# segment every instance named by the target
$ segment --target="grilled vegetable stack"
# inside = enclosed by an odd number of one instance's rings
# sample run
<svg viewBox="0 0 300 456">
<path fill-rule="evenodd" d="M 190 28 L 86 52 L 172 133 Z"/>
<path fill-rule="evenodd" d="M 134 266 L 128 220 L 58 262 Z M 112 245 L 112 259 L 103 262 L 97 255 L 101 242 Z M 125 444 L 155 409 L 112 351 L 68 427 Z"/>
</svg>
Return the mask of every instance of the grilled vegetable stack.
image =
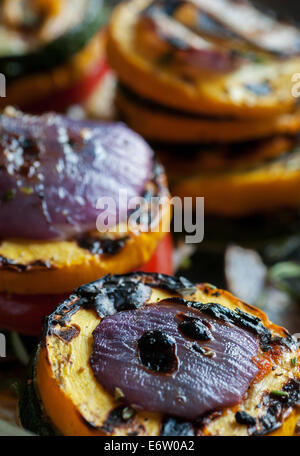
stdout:
<svg viewBox="0 0 300 456">
<path fill-rule="evenodd" d="M 172 270 L 172 255 L 170 238 L 168 234 L 170 219 L 169 195 L 163 169 L 156 161 L 152 150 L 143 139 L 122 124 L 97 123 L 90 121 L 76 121 L 52 113 L 41 116 L 31 116 L 7 107 L 0 119 L 0 328 L 11 329 L 27 334 L 39 334 L 41 330 L 41 320 L 44 315 L 49 314 L 64 297 L 75 287 L 110 273 L 127 273 L 143 267 L 147 270 L 164 272 Z M 130 205 L 131 197 L 138 201 L 137 207 Z M 154 205 L 150 206 L 152 197 L 156 197 Z M 131 218 L 138 215 L 132 223 Z M 126 193 L 128 202 L 123 198 Z M 152 229 L 147 226 L 151 221 Z"/>
<path fill-rule="evenodd" d="M 12 104 L 22 108 L 41 112 L 49 109 L 62 110 L 71 104 L 83 101 L 95 88 L 107 69 L 104 60 L 104 37 L 100 29 L 103 22 L 103 0 L 31 0 L 21 1 L 2 0 L 0 10 L 0 72 L 5 76 L 7 85 L 7 97 L 1 100 L 2 105 Z"/>
<path fill-rule="evenodd" d="M 296 343 L 286 330 L 271 323 L 263 312 L 238 300 L 229 293 L 207 284 L 194 285 L 183 277 L 175 278 L 159 274 L 133 273 L 135 274 L 108 276 L 79 288 L 45 320 L 44 332 L 20 406 L 21 421 L 24 427 L 38 434 L 89 435 L 146 435 L 150 436 L 235 435 L 295 435 L 298 431 L 300 388 L 299 353 Z"/>
<path fill-rule="evenodd" d="M 300 31 L 297 26 L 283 21 L 255 7 L 248 1 L 218 0 L 132 0 L 116 8 L 111 21 L 108 42 L 109 61 L 118 74 L 119 82 L 116 103 L 122 116 L 131 127 L 156 144 L 167 169 L 174 194 L 181 196 L 205 196 L 207 213 L 216 215 L 241 216 L 284 208 L 300 208 L 299 149 L 300 113 L 294 86 L 300 67 Z"/>
</svg>

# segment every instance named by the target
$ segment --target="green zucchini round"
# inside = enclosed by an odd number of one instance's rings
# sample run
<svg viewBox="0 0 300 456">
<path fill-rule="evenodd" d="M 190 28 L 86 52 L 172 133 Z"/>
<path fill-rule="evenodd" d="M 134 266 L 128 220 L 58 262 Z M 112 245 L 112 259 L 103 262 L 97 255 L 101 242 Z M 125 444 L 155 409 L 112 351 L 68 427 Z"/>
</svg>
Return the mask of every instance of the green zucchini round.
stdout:
<svg viewBox="0 0 300 456">
<path fill-rule="evenodd" d="M 0 58 L 0 72 L 6 77 L 7 81 L 20 77 L 29 75 L 38 72 L 46 71 L 52 68 L 62 64 L 80 51 L 97 32 L 103 22 L 103 0 L 87 0 L 86 12 L 82 21 L 77 25 L 58 38 L 36 50 L 27 54 L 6 56 Z"/>
</svg>

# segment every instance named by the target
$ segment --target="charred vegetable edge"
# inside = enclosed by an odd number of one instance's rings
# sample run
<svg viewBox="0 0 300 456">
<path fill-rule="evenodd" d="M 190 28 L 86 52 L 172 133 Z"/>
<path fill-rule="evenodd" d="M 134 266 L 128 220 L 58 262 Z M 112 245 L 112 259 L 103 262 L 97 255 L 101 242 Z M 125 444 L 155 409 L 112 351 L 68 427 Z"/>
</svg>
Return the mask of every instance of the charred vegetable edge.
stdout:
<svg viewBox="0 0 300 456">
<path fill-rule="evenodd" d="M 57 328 L 65 329 L 72 314 L 81 307 L 93 308 L 93 296 L 103 290 L 114 293 L 116 287 L 127 284 L 137 286 L 138 284 L 152 288 L 158 287 L 162 289 L 174 292 L 184 297 L 188 293 L 191 297 L 196 291 L 195 285 L 183 277 L 175 278 L 161 274 L 151 274 L 138 272 L 125 275 L 107 276 L 94 282 L 82 286 L 75 290 L 73 295 L 59 306 L 54 313 L 45 319 L 43 341 L 50 335 L 57 332 Z M 41 435 L 51 435 L 56 434 L 43 410 L 43 406 L 38 398 L 38 389 L 35 383 L 35 367 L 38 359 L 40 344 L 33 362 L 20 404 L 20 418 L 23 425 L 30 430 Z M 263 428 L 259 433 L 254 425 L 249 431 L 249 435 L 260 435 L 269 434 L 285 423 L 280 421 L 286 406 L 290 407 L 299 402 L 300 390 L 298 381 L 294 381 L 293 385 L 285 385 L 294 391 L 292 401 L 285 404 L 285 397 L 274 397 L 270 408 L 262 419 Z M 258 318 L 239 310 L 236 314 L 232 311 L 226 310 L 225 320 L 239 319 L 235 323 L 239 326 L 246 327 L 258 335 L 262 346 L 271 342 L 271 335 L 268 329 L 263 326 L 263 322 Z M 167 431 L 166 426 L 173 417 L 166 417 L 166 421 L 162 423 L 161 435 L 174 435 L 175 429 Z M 182 430 L 176 421 L 176 435 L 193 435 L 190 422 L 188 434 L 185 426 Z M 288 333 L 285 333 L 286 338 L 275 338 L 274 342 L 284 343 L 288 345 L 293 343 Z M 105 306 L 94 305 L 95 311 L 102 316 L 107 315 Z M 219 315 L 219 306 L 218 309 L 213 308 L 212 312 L 215 317 L 223 319 L 224 315 Z M 277 422 L 274 411 L 279 407 L 281 411 L 279 419 Z M 176 298 L 188 306 L 194 304 L 181 298 Z M 128 305 L 135 307 L 142 303 L 128 301 Z M 217 309 L 218 316 L 214 314 Z M 115 309 L 116 311 L 125 309 Z M 267 336 L 267 342 L 264 337 Z M 269 347 L 261 347 L 267 349 Z"/>
</svg>

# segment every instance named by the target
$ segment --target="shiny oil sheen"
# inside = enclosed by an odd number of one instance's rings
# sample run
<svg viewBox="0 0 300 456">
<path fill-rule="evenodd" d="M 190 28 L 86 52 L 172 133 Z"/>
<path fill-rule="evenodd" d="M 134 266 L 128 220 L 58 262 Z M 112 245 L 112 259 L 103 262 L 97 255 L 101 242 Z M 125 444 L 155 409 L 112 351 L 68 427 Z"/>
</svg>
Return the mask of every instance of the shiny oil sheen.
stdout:
<svg viewBox="0 0 300 456">
<path fill-rule="evenodd" d="M 16 238 L 41 240 L 64 239 L 83 232 L 96 229 L 96 221 L 98 216 L 106 207 L 97 208 L 97 200 L 102 197 L 111 198 L 113 203 L 107 214 L 115 215 L 120 207 L 119 217 L 115 217 L 115 222 L 127 220 L 127 207 L 119 204 L 119 189 L 126 191 L 129 198 L 143 195 L 146 183 L 152 178 L 153 160 L 153 152 L 143 139 L 120 123 L 113 124 L 88 121 L 75 121 L 65 117 L 52 114 L 47 114 L 40 117 L 25 115 L 10 108 L 0 118 L 0 238 Z"/>
<path fill-rule="evenodd" d="M 234 325 L 213 319 L 197 310 L 176 303 L 170 304 L 163 301 L 158 304 L 149 305 L 132 311 L 120 312 L 103 320 L 93 332 L 94 342 L 90 363 L 96 378 L 112 395 L 118 387 L 122 392 L 126 403 L 138 409 L 182 417 L 193 420 L 208 412 L 234 405 L 241 401 L 258 370 L 253 360 L 258 352 L 258 340 L 254 335 Z M 186 319 L 193 322 L 199 320 L 198 329 L 202 324 L 208 328 L 207 337 L 199 337 L 199 331 L 182 331 L 182 322 Z M 161 353 L 165 357 L 168 352 L 167 342 L 170 341 L 169 353 L 173 358 L 170 364 L 177 369 L 162 369 L 159 344 L 160 340 L 164 342 Z M 149 352 L 140 354 L 141 343 L 146 336 Z M 152 334 L 154 338 L 152 343 L 148 336 Z"/>
</svg>

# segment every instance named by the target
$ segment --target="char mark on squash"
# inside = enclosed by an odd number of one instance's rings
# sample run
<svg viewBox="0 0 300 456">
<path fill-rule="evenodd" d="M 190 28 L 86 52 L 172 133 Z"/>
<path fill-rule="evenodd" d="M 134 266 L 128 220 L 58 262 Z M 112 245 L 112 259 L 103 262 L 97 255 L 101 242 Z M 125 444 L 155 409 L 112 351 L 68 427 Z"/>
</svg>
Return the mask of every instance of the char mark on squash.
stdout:
<svg viewBox="0 0 300 456">
<path fill-rule="evenodd" d="M 46 319 L 47 332 L 52 331 L 51 328 L 57 325 L 65 326 L 69 322 L 71 315 L 81 308 L 93 309 L 102 318 L 120 311 L 136 309 L 145 304 L 150 297 L 152 288 L 160 288 L 172 292 L 178 293 L 182 296 L 193 295 L 197 290 L 196 286 L 184 277 L 173 277 L 162 274 L 154 273 L 151 274 L 140 272 L 123 275 L 108 275 L 92 283 L 79 287 L 69 299 L 65 301 L 57 308 L 55 312 Z M 175 301 L 188 307 L 195 308 L 206 314 L 223 321 L 234 324 L 257 335 L 259 339 L 262 350 L 267 352 L 275 344 L 284 344 L 290 348 L 294 347 L 295 342 L 289 334 L 284 338 L 277 337 L 273 338 L 270 330 L 265 327 L 259 318 L 244 312 L 237 308 L 233 311 L 216 303 L 205 304 L 186 300 L 182 298 L 169 298 L 170 301 Z"/>
<path fill-rule="evenodd" d="M 122 238 L 116 239 L 100 239 L 98 236 L 82 235 L 77 238 L 77 243 L 80 248 L 87 250 L 91 253 L 95 255 L 116 255 L 122 250 L 129 238 L 128 236 Z"/>
<path fill-rule="evenodd" d="M 24 264 L 19 263 L 16 261 L 3 256 L 0 256 L 0 269 L 7 270 L 15 272 L 24 272 L 55 269 L 55 268 L 49 261 L 39 260 L 35 260 L 35 261 Z"/>
<path fill-rule="evenodd" d="M 192 422 L 181 420 L 179 418 L 171 417 L 165 417 L 164 421 L 163 421 L 160 433 L 161 436 L 194 436 L 195 434 Z"/>
<path fill-rule="evenodd" d="M 115 429 L 122 426 L 122 427 L 130 425 L 131 419 L 135 415 L 134 410 L 130 417 L 129 416 L 126 412 L 128 408 L 128 407 L 123 405 L 115 408 L 110 411 L 107 417 L 102 425 L 100 429 L 104 432 L 107 433 L 113 433 Z"/>
<path fill-rule="evenodd" d="M 236 325 L 257 335 L 259 339 L 261 348 L 264 351 L 269 351 L 274 344 L 283 344 L 291 348 L 294 347 L 295 343 L 291 336 L 288 333 L 286 338 L 276 337 L 272 338 L 271 331 L 263 325 L 261 319 L 252 315 L 242 311 L 238 307 L 234 311 L 217 303 L 212 303 L 204 304 L 199 302 L 189 301 L 182 298 L 178 298 L 167 298 L 165 302 L 176 302 L 185 306 L 194 308 L 202 312 L 219 320 Z"/>
<path fill-rule="evenodd" d="M 273 432 L 281 426 L 285 418 L 285 415 L 288 409 L 300 404 L 300 381 L 292 379 L 285 384 L 281 391 L 275 391 L 265 395 L 263 399 L 264 405 L 268 407 L 266 413 L 261 417 L 256 420 L 256 427 L 251 426 L 248 431 L 250 435 L 259 436 Z"/>
</svg>

